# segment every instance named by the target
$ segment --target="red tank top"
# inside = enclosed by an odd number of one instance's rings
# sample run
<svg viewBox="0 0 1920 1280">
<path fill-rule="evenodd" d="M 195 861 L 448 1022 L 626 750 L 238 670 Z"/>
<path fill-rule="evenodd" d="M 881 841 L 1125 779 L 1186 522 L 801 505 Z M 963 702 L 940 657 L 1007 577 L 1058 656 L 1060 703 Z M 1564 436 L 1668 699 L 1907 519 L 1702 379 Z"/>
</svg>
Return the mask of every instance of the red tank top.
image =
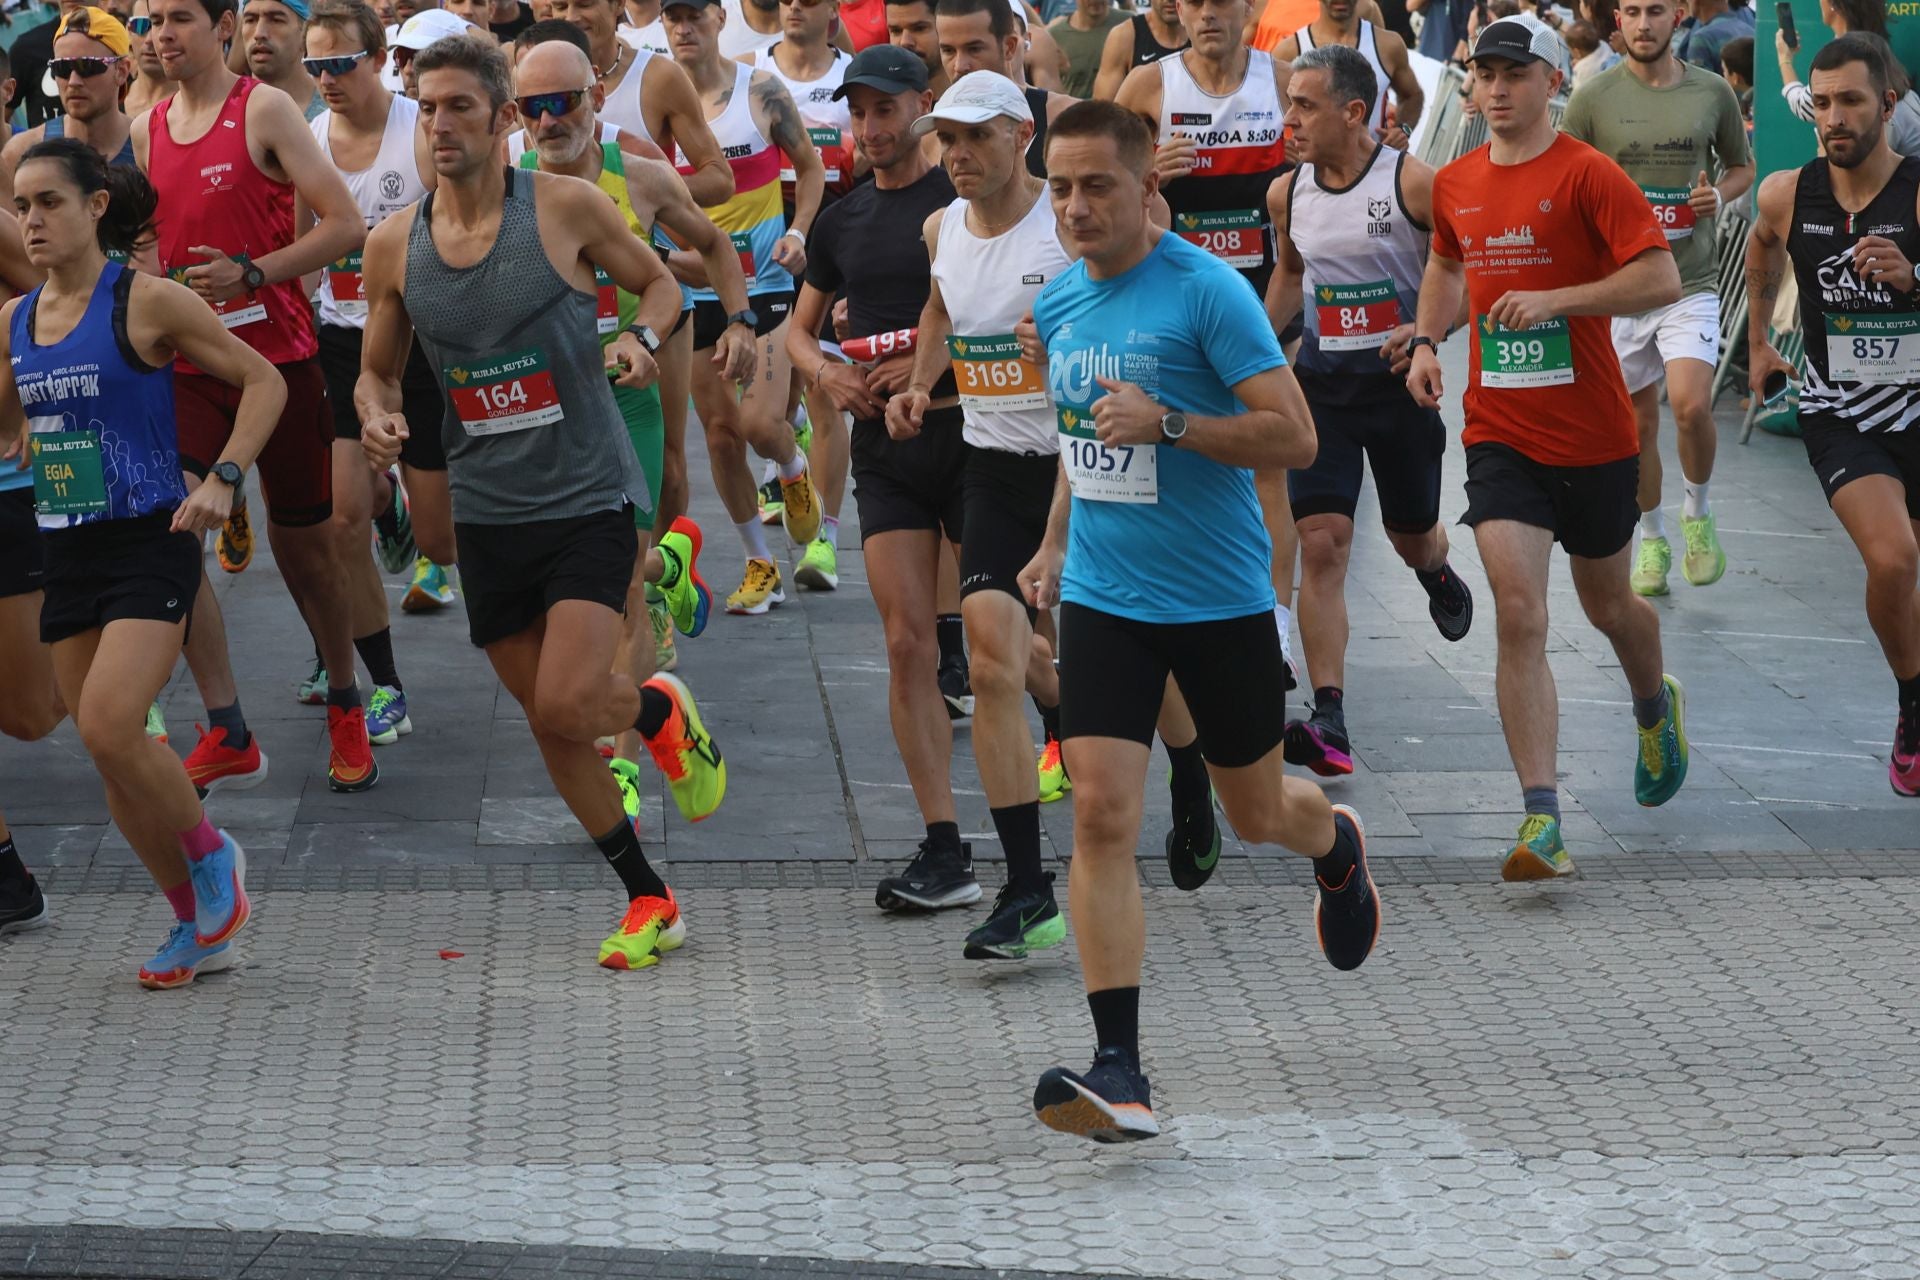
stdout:
<svg viewBox="0 0 1920 1280">
<path fill-rule="evenodd" d="M 207 259 L 190 251 L 195 246 L 213 246 L 232 256 L 262 257 L 293 242 L 295 187 L 270 178 L 253 163 L 246 140 L 246 103 L 259 80 L 243 76 L 236 81 L 211 129 L 197 141 L 183 144 L 172 139 L 167 114 L 176 99 L 163 100 L 152 110 L 147 174 L 159 196 L 155 224 L 162 267 L 174 278 Z M 226 327 L 274 364 L 286 364 L 315 356 L 317 346 L 311 311 L 297 277 L 215 306 Z M 178 372 L 200 373 L 183 358 L 175 361 Z"/>
</svg>

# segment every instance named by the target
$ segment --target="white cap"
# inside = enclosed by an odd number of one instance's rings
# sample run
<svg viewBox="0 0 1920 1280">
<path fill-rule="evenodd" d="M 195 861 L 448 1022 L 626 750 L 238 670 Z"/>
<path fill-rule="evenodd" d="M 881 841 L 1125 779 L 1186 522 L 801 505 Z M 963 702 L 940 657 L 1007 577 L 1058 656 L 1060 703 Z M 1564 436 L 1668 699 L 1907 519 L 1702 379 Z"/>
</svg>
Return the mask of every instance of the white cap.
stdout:
<svg viewBox="0 0 1920 1280">
<path fill-rule="evenodd" d="M 1482 28 L 1471 52 L 1469 62 L 1485 57 L 1498 58 L 1516 62 L 1539 61 L 1547 63 L 1549 67 L 1565 71 L 1569 64 L 1566 47 L 1558 33 L 1530 13 L 1500 18 Z"/>
<path fill-rule="evenodd" d="M 446 10 L 437 8 L 417 12 L 401 26 L 393 42 L 397 46 L 418 52 L 425 49 L 442 38 L 464 35 L 471 30 L 478 30 L 473 25 Z"/>
<path fill-rule="evenodd" d="M 987 70 L 978 70 L 969 73 L 953 83 L 929 112 L 914 122 L 910 130 L 916 137 L 932 132 L 940 120 L 966 124 L 980 124 L 1002 116 L 1031 123 L 1034 117 L 1022 88 L 1005 76 Z"/>
</svg>

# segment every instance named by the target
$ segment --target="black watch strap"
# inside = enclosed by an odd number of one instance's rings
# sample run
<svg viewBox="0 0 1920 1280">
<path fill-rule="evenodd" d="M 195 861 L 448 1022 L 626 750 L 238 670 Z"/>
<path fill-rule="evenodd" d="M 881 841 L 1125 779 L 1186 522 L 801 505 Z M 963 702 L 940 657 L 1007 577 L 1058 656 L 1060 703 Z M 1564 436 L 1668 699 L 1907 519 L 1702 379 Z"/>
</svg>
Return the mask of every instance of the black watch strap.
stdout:
<svg viewBox="0 0 1920 1280">
<path fill-rule="evenodd" d="M 1424 346 L 1434 351 L 1437 358 L 1438 346 L 1433 338 L 1419 334 L 1409 341 L 1406 350 L 1409 357 L 1419 348 Z"/>
</svg>

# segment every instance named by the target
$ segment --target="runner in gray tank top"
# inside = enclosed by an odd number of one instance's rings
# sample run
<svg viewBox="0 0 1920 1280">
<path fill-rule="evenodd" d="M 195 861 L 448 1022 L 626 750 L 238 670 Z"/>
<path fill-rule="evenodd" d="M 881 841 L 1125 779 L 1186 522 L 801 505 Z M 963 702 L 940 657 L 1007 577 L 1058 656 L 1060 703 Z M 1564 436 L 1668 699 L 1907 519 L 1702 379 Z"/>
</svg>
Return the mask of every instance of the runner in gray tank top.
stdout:
<svg viewBox="0 0 1920 1280">
<path fill-rule="evenodd" d="M 599 964 L 614 969 L 646 968 L 683 943 L 686 930 L 673 894 L 647 862 L 613 776 L 601 763 L 594 741 L 632 727 L 641 734 L 687 820 L 699 821 L 717 809 L 725 789 L 725 766 L 683 682 L 662 672 L 638 686 L 613 661 L 637 544 L 630 504 L 645 486 L 606 378 L 643 388 L 658 376 L 652 353 L 679 308 L 678 289 L 657 257 L 598 188 L 576 179 L 507 168 L 499 159 L 501 136 L 512 124 L 510 78 L 502 51 L 473 37 L 449 37 L 415 59 L 420 108 L 439 184 L 432 196 L 384 221 L 369 237 L 362 265 L 368 320 L 356 400 L 368 456 L 384 468 L 413 430 L 440 429 L 445 438 L 459 556 L 472 641 L 484 649 L 502 683 L 523 707 L 555 787 L 620 876 L 630 902 L 620 925 L 599 949 Z M 411 425 L 402 413 L 401 368 L 415 330 L 448 398 L 443 423 Z M 594 270 L 640 299 L 636 321 L 601 353 Z"/>
</svg>

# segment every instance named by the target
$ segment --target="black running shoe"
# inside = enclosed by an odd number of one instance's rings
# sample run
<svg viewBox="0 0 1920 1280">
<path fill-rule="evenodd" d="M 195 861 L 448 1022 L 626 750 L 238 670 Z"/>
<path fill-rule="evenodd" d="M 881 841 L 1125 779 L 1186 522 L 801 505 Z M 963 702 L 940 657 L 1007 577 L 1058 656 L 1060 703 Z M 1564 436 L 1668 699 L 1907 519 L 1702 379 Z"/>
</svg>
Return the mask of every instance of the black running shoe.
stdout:
<svg viewBox="0 0 1920 1280">
<path fill-rule="evenodd" d="M 1327 715 L 1317 709 L 1307 721 L 1288 721 L 1283 736 L 1285 762 L 1306 767 L 1319 776 L 1336 777 L 1351 775 L 1353 771 L 1351 747 L 1342 718 Z"/>
<path fill-rule="evenodd" d="M 1299 688 L 1299 681 L 1295 664 L 1291 658 L 1283 659 L 1285 669 L 1284 686 L 1283 693 L 1291 693 Z"/>
<path fill-rule="evenodd" d="M 1174 885 L 1181 890 L 1191 892 L 1199 889 L 1209 880 L 1218 864 L 1222 846 L 1222 837 L 1213 809 L 1213 794 L 1209 787 L 1204 805 L 1183 804 L 1178 790 L 1172 792 L 1172 825 L 1164 840 L 1165 856 Z"/>
<path fill-rule="evenodd" d="M 1345 971 L 1358 968 L 1368 957 L 1378 937 L 1381 917 L 1379 899 L 1367 865 L 1363 827 L 1356 812 L 1346 805 L 1334 805 L 1335 832 L 1350 842 L 1353 861 L 1336 885 L 1316 875 L 1317 898 L 1315 912 L 1316 931 L 1324 954 L 1335 968 Z"/>
<path fill-rule="evenodd" d="M 1011 882 L 1002 888 L 986 921 L 968 934 L 963 954 L 968 959 L 1022 959 L 1033 951 L 1058 946 L 1065 938 L 1065 923 L 1053 894 L 1054 875 L 1046 872 L 1042 888 L 1021 890 Z"/>
<path fill-rule="evenodd" d="M 893 911 L 937 910 L 970 904 L 980 900 L 982 892 L 972 870 L 970 844 L 963 843 L 958 851 L 936 848 L 922 840 L 917 855 L 901 874 L 884 878 L 876 889 L 876 904 L 883 909 Z"/>
<path fill-rule="evenodd" d="M 1034 1109 L 1041 1122 L 1051 1129 L 1105 1143 L 1127 1142 L 1158 1136 L 1160 1130 L 1150 1106 L 1150 1085 L 1145 1075 L 1128 1063 L 1125 1052 L 1112 1048 L 1100 1051 L 1086 1075 L 1079 1075 L 1058 1066 L 1043 1073 L 1034 1092 Z"/>
<path fill-rule="evenodd" d="M 22 882 L 9 882 L 0 886 L 0 935 L 37 929 L 46 926 L 51 919 L 46 900 L 34 878 L 30 875 Z"/>
<path fill-rule="evenodd" d="M 974 707 L 974 699 L 970 686 L 969 669 L 965 657 L 955 657 L 943 661 L 938 670 L 938 683 L 951 720 L 957 721 L 971 717 Z"/>
<path fill-rule="evenodd" d="M 1473 615 L 1473 597 L 1467 585 L 1447 563 L 1437 571 L 1437 582 L 1427 587 L 1430 616 L 1441 635 L 1450 642 L 1458 642 L 1470 632 Z"/>
</svg>

